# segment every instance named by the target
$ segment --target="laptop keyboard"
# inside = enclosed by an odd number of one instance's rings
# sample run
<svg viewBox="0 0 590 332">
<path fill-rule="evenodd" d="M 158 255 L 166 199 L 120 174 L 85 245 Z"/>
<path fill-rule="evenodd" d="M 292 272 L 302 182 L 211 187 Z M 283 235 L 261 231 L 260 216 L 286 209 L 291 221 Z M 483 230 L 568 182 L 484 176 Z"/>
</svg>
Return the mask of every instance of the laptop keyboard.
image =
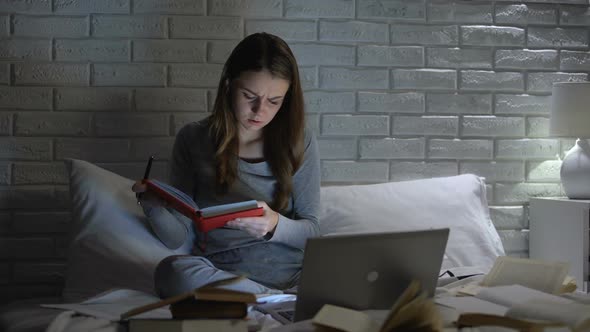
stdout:
<svg viewBox="0 0 590 332">
<path fill-rule="evenodd" d="M 289 300 L 287 301 L 264 303 L 257 304 L 253 308 L 258 311 L 262 313 L 271 315 L 274 319 L 283 324 L 287 324 L 293 322 L 295 317 L 295 300 Z"/>
</svg>

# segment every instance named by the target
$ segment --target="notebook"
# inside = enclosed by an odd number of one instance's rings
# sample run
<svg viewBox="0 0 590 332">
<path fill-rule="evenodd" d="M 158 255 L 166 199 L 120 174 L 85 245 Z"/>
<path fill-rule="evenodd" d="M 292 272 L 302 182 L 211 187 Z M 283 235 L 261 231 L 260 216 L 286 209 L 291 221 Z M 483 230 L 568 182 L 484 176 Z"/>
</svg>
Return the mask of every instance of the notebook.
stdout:
<svg viewBox="0 0 590 332">
<path fill-rule="evenodd" d="M 423 289 L 432 297 L 434 293 L 449 233 L 449 228 L 416 231 L 383 233 L 337 235 L 308 239 L 306 244 L 300 281 L 297 291 L 297 301 L 258 305 L 256 309 L 269 314 L 281 323 L 311 319 L 324 304 L 332 304 L 358 310 L 375 309 L 389 309 L 413 278 L 419 280 Z"/>
</svg>

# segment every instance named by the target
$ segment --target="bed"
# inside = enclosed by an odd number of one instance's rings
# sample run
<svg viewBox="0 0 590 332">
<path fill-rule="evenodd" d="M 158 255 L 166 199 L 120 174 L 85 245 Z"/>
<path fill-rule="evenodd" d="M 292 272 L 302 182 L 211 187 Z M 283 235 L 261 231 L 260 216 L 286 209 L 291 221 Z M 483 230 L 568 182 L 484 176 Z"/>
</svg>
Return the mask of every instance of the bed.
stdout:
<svg viewBox="0 0 590 332">
<path fill-rule="evenodd" d="M 153 235 L 131 190 L 132 181 L 85 161 L 72 159 L 66 161 L 68 167 L 72 208 L 72 221 L 70 234 L 65 284 L 61 298 L 28 300 L 3 307 L 0 311 L 0 330 L 9 332 L 42 331 L 63 311 L 39 307 L 38 303 L 76 303 L 113 289 L 129 289 L 153 295 L 153 271 L 160 260 L 167 256 L 175 254 L 188 254 L 192 245 L 189 241 L 176 250 L 169 250 Z M 484 270 L 489 269 L 497 257 L 505 253 L 499 236 L 491 221 L 486 198 L 486 188 L 484 180 L 474 175 L 465 174 L 456 176 L 378 184 L 335 186 L 326 186 L 321 188 L 321 234 L 395 231 L 447 227 L 451 230 L 442 265 L 443 270 L 460 267 L 472 267 Z M 35 321 L 24 322 L 24 317 L 33 314 Z M 258 316 L 264 323 L 269 317 Z"/>
</svg>

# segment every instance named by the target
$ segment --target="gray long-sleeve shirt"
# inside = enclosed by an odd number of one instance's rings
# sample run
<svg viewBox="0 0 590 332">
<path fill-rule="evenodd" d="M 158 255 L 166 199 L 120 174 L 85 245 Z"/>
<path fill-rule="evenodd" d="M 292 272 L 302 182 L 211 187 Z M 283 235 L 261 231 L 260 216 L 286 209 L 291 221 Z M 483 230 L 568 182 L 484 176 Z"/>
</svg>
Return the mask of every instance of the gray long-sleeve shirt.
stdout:
<svg viewBox="0 0 590 332">
<path fill-rule="evenodd" d="M 271 202 L 273 198 L 276 181 L 267 162 L 251 163 L 242 160 L 238 160 L 238 177 L 225 196 L 216 195 L 215 180 L 214 145 L 210 137 L 208 119 L 198 122 L 190 123 L 183 127 L 177 135 L 174 145 L 171 162 L 170 183 L 192 197 L 200 208 L 252 199 Z M 207 233 L 206 255 L 267 242 L 278 242 L 292 248 L 303 249 L 307 238 L 319 235 L 320 166 L 317 144 L 313 135 L 306 133 L 305 143 L 304 161 L 293 177 L 293 191 L 287 208 L 283 211 L 279 211 L 279 221 L 274 232 L 263 238 L 255 238 L 244 231 L 227 227 L 219 228 Z M 168 247 L 178 247 L 184 242 L 188 233 L 186 227 L 192 227 L 192 224 L 179 214 L 160 208 L 155 208 L 150 211 L 144 209 L 156 234 Z M 195 245 L 192 253 L 199 255 L 205 254 Z"/>
</svg>

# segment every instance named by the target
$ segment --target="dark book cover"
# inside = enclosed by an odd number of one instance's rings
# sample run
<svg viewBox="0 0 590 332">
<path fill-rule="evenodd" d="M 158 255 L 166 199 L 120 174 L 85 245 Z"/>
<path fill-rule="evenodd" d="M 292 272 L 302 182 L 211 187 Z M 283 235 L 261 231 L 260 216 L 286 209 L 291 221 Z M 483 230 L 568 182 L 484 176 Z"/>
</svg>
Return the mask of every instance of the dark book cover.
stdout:
<svg viewBox="0 0 590 332">
<path fill-rule="evenodd" d="M 247 303 L 241 302 L 203 300 L 199 300 L 192 298 L 187 298 L 187 299 L 171 304 L 170 309 L 173 318 L 180 319 L 186 319 L 207 318 L 211 319 L 222 318 L 243 318 L 247 316 Z"/>
</svg>

